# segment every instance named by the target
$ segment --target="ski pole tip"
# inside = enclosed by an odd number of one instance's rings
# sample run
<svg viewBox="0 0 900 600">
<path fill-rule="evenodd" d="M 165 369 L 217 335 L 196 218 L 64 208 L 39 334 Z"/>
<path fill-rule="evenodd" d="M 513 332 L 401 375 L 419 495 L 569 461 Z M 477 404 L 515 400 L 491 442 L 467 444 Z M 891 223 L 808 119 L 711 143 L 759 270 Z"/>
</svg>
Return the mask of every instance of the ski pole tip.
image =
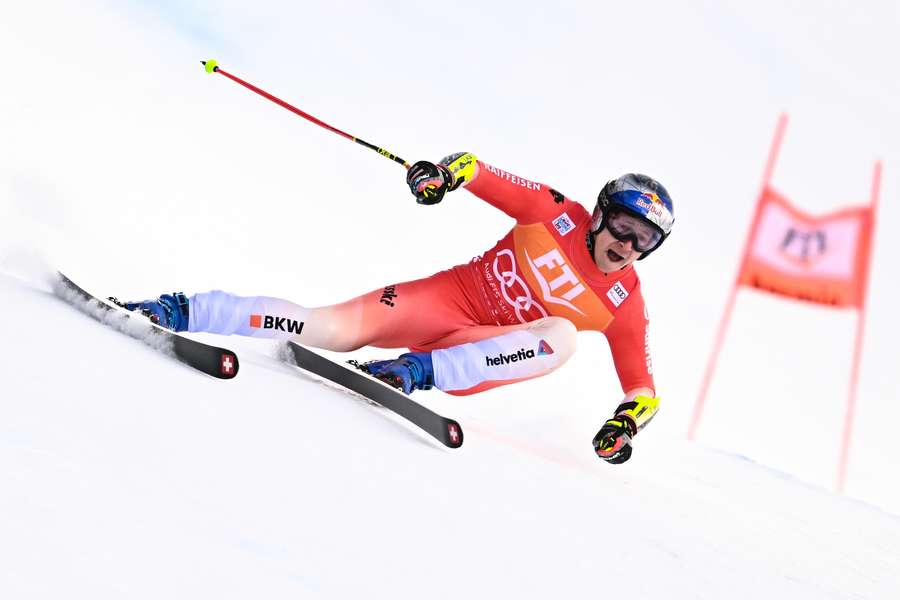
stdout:
<svg viewBox="0 0 900 600">
<path fill-rule="evenodd" d="M 203 64 L 207 73 L 213 73 L 218 69 L 217 62 L 211 59 L 207 61 L 201 61 L 201 64 Z"/>
</svg>

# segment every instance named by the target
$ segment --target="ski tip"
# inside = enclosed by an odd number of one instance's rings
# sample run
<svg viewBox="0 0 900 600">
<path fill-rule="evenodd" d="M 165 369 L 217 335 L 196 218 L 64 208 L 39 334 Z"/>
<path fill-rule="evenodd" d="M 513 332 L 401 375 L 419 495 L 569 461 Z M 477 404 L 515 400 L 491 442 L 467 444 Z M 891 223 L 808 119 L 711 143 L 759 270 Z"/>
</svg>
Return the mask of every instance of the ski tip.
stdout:
<svg viewBox="0 0 900 600">
<path fill-rule="evenodd" d="M 457 421 L 450 419 L 445 419 L 446 433 L 444 444 L 451 448 L 458 448 L 462 446 L 463 442 L 463 431 L 460 425 Z"/>
<path fill-rule="evenodd" d="M 201 61 L 201 64 L 203 64 L 207 73 L 212 73 L 218 69 L 217 62 L 212 59 L 205 61 Z"/>
<path fill-rule="evenodd" d="M 237 376 L 239 368 L 239 363 L 237 355 L 229 351 L 222 351 L 220 359 L 220 379 L 231 379 Z"/>
</svg>

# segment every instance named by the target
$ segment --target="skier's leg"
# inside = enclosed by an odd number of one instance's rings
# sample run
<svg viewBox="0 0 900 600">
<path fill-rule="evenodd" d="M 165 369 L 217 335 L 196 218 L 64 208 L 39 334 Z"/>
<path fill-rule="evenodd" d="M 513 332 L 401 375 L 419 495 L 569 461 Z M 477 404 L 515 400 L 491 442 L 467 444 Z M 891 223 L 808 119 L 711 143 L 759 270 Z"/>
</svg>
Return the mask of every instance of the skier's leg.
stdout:
<svg viewBox="0 0 900 600">
<path fill-rule="evenodd" d="M 225 335 L 240 335 L 259 338 L 282 339 L 298 339 L 309 345 L 316 345 L 316 341 L 322 342 L 324 348 L 341 343 L 323 313 L 326 309 L 310 309 L 280 298 L 264 296 L 241 296 L 218 290 L 192 295 L 189 301 L 189 332 L 207 332 Z M 349 307 L 343 316 L 344 331 L 358 330 L 358 318 Z M 313 322 L 311 318 L 318 312 L 321 316 Z"/>
<path fill-rule="evenodd" d="M 574 353 L 577 333 L 575 326 L 568 320 L 558 317 L 548 317 L 529 323 L 511 326 L 490 326 L 472 327 L 457 331 L 435 342 L 417 347 L 416 351 L 402 355 L 397 359 L 368 363 L 363 366 L 369 373 L 409 393 L 417 389 L 428 389 L 433 386 L 451 394 L 466 395 L 548 374 L 560 366 Z"/>
<path fill-rule="evenodd" d="M 559 317 L 547 317 L 523 325 L 471 328 L 453 336 L 457 340 L 467 336 L 471 341 L 433 350 L 431 354 L 433 364 L 435 387 L 454 395 L 468 395 L 496 387 L 546 375 L 558 368 L 570 358 L 576 349 L 576 328 L 569 320 Z"/>
<path fill-rule="evenodd" d="M 190 298 L 189 331 L 214 333 L 226 335 L 234 334 L 263 338 L 290 339 L 306 345 L 337 351 L 349 351 L 365 345 L 384 347 L 411 347 L 444 337 L 454 331 L 477 325 L 478 321 L 466 299 L 457 275 L 451 271 L 444 271 L 427 278 L 385 287 L 340 304 L 316 308 L 307 308 L 286 300 L 263 296 L 243 297 L 220 291 L 197 294 Z"/>
</svg>

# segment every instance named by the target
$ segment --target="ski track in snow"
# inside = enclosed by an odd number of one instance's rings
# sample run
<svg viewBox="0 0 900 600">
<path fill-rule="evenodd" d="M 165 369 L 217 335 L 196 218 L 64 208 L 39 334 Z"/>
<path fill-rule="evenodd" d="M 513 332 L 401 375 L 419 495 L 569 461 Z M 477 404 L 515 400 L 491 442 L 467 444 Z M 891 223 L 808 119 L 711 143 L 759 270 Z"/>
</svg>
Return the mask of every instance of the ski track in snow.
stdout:
<svg viewBox="0 0 900 600">
<path fill-rule="evenodd" d="M 132 316 L 121 310 L 112 310 L 93 299 L 87 299 L 55 278 L 53 282 L 53 291 L 56 296 L 85 314 L 107 326 L 130 337 L 140 341 L 157 351 L 168 356 L 175 357 L 174 347 L 171 338 L 157 334 L 152 324 L 147 319 Z"/>
</svg>

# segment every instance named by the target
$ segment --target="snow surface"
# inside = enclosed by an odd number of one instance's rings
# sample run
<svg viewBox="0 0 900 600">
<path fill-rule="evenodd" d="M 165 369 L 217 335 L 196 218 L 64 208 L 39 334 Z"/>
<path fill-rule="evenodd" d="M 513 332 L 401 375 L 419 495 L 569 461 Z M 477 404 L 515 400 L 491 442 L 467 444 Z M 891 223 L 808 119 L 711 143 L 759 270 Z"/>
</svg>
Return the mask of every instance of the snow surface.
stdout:
<svg viewBox="0 0 900 600">
<path fill-rule="evenodd" d="M 548 440 L 510 427 L 522 417 L 511 411 L 503 424 L 482 416 L 477 403 L 437 399 L 428 403 L 460 420 L 468 436 L 461 450 L 447 450 L 383 410 L 327 387 L 274 359 L 271 346 L 227 339 L 240 354 L 242 370 L 233 382 L 210 379 L 83 315 L 46 291 L 0 275 L 0 292 L 20 310 L 0 312 L 0 327 L 15 339 L 16 353 L 5 356 L 17 386 L 0 404 L 0 465 L 5 490 L 0 499 L 0 587 L 4 597 L 183 598 L 195 597 L 342 598 L 576 597 L 592 593 L 633 597 L 736 598 L 885 598 L 900 585 L 900 519 L 863 503 L 836 496 L 739 457 L 656 435 L 639 440 L 638 458 L 619 468 L 604 465 L 591 455 L 586 437 Z"/>
<path fill-rule="evenodd" d="M 6 3 L 0 23 L 0 56 L 6 57 L 0 113 L 0 598 L 492 597 L 771 598 L 894 598 L 900 589 L 900 485 L 898 481 L 900 388 L 895 347 L 900 331 L 895 267 L 900 118 L 897 107 L 900 10 L 894 2 L 834 2 L 804 10 L 797 3 L 523 2 L 374 3 L 156 2 Z M 460 399 L 432 392 L 416 397 L 464 426 L 467 442 L 458 452 L 444 449 L 378 408 L 316 382 L 274 359 L 272 344 L 239 338 L 202 338 L 238 351 L 242 371 L 233 382 L 209 379 L 77 311 L 52 294 L 47 275 L 59 268 L 89 290 L 126 299 L 213 289 L 280 296 L 315 307 L 464 262 L 491 246 L 511 226 L 508 218 L 462 191 L 431 208 L 412 203 L 399 166 L 300 119 L 199 66 L 208 58 L 327 121 L 413 161 L 465 149 L 517 174 L 549 184 L 590 206 L 601 182 L 625 171 L 647 172 L 664 181 L 678 202 L 676 232 L 653 258 L 638 265 L 648 303 L 661 412 L 638 437 L 632 461 L 614 468 L 593 457 L 590 440 L 621 396 L 605 343 L 598 334 L 582 334 L 573 360 L 549 377 Z M 833 495 L 855 316 L 741 291 L 697 443 L 683 439 L 703 369 L 743 242 L 777 115 L 784 109 L 791 117 L 773 184 L 812 213 L 867 200 L 873 160 L 886 164 L 847 498 Z M 353 355 L 365 359 L 391 355 L 370 349 Z"/>
</svg>

